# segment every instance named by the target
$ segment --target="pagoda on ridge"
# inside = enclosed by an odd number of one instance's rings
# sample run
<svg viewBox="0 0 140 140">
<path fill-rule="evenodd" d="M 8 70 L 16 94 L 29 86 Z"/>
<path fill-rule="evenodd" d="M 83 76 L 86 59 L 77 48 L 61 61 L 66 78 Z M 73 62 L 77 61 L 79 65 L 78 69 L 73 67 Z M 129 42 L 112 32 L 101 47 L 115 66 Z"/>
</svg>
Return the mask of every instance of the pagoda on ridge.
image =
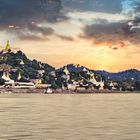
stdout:
<svg viewBox="0 0 140 140">
<path fill-rule="evenodd" d="M 4 50 L 4 52 L 11 52 L 11 48 L 9 40 L 8 39 L 6 46 Z"/>
</svg>

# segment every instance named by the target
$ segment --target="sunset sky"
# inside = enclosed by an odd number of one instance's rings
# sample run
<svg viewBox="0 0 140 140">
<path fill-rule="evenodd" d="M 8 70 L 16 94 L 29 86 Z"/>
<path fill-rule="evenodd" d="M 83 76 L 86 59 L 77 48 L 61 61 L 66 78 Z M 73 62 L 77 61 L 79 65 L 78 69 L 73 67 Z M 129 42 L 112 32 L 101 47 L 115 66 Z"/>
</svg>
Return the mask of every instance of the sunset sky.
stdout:
<svg viewBox="0 0 140 140">
<path fill-rule="evenodd" d="M 128 69 L 133 68 L 140 69 L 140 0 L 0 0 L 0 46 L 4 47 L 7 40 L 10 40 L 12 48 L 20 49 L 26 53 L 29 58 L 33 59 L 37 59 L 43 62 L 45 62 L 57 68 L 67 64 L 73 63 L 82 65 L 92 69 L 97 69 L 110 71 L 114 72 Z"/>
</svg>

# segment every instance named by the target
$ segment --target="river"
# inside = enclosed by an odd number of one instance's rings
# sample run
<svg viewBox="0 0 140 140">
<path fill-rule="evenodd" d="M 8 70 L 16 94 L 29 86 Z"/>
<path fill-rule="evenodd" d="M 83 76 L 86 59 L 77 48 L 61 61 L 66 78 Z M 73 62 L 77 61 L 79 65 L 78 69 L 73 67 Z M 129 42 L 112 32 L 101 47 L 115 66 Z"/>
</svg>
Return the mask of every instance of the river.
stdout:
<svg viewBox="0 0 140 140">
<path fill-rule="evenodd" d="M 140 140 L 140 94 L 54 94 L 50 95 L 40 94 L 0 94 L 0 140 Z"/>
</svg>

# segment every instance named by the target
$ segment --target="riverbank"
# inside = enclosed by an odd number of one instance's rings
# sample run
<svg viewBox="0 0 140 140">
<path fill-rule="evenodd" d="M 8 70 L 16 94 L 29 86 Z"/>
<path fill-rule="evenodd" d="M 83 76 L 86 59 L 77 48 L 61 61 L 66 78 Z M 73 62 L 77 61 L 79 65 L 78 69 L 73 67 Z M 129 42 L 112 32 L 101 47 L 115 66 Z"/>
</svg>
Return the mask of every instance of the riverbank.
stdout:
<svg viewBox="0 0 140 140">
<path fill-rule="evenodd" d="M 140 93 L 140 91 L 125 91 L 109 90 L 84 90 L 80 91 L 80 90 L 75 91 L 71 90 L 63 90 L 61 89 L 53 90 L 52 93 L 46 93 L 46 89 L 42 88 L 43 89 L 33 88 L 0 88 L 0 94 L 7 93 L 16 94 L 20 93 L 19 94 L 21 93 L 26 94 L 32 94 L 30 93 L 35 94 L 110 94 L 117 93 L 115 94 L 120 93 Z"/>
<path fill-rule="evenodd" d="M 16 93 L 14 94 L 19 93 L 28 93 L 26 94 L 31 93 L 36 93 L 34 94 L 40 93 L 44 93 L 44 90 L 46 89 L 42 89 L 30 88 L 0 88 L 0 93 Z"/>
</svg>

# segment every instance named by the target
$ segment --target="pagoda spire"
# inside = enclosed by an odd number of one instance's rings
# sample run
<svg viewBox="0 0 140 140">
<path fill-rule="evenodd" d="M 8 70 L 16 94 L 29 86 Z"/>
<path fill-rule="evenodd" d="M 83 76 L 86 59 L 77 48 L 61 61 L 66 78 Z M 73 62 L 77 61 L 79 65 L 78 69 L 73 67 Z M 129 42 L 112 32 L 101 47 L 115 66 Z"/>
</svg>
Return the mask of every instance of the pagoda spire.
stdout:
<svg viewBox="0 0 140 140">
<path fill-rule="evenodd" d="M 20 80 L 22 77 L 20 72 L 19 71 L 18 78 L 16 79 Z"/>
<path fill-rule="evenodd" d="M 9 74 L 9 72 L 3 72 L 2 80 L 3 79 L 7 81 L 11 80 Z"/>
<path fill-rule="evenodd" d="M 10 43 L 8 39 L 5 49 L 5 51 L 10 51 L 11 49 Z"/>
</svg>

